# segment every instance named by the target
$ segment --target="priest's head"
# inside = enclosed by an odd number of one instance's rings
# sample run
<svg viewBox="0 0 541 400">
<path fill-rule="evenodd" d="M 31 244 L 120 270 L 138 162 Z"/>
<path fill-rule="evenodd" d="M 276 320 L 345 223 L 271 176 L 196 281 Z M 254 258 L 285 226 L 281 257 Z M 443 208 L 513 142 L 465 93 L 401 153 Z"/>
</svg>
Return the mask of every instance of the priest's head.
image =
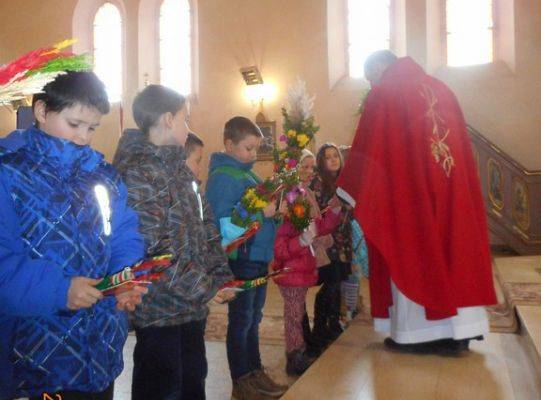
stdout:
<svg viewBox="0 0 541 400">
<path fill-rule="evenodd" d="M 397 56 L 392 52 L 388 50 L 381 50 L 373 53 L 365 60 L 364 68 L 365 77 L 370 83 L 372 87 L 379 84 L 382 77 L 387 68 L 391 65 L 397 60 Z"/>
</svg>

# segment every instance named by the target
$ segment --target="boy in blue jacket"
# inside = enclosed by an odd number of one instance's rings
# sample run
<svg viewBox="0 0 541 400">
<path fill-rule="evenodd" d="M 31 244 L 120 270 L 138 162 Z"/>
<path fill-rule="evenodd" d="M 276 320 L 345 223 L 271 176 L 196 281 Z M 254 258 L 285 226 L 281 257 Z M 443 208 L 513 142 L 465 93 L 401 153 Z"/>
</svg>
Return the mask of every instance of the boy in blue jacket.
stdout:
<svg viewBox="0 0 541 400">
<path fill-rule="evenodd" d="M 0 399 L 23 396 L 41 399 L 46 392 L 51 397 L 66 400 L 78 398 L 113 399 L 113 382 L 123 369 L 122 351 L 127 335 L 127 322 L 124 310 L 133 310 L 146 289 L 138 288 L 118 296 L 105 298 L 94 286 L 105 276 L 116 272 L 140 259 L 143 254 L 143 242 L 138 232 L 137 216 L 126 204 L 127 191 L 115 170 L 89 145 L 92 135 L 109 106 L 104 86 L 94 74 L 89 72 L 69 72 L 58 77 L 44 87 L 43 92 L 34 96 L 33 110 L 36 121 L 34 126 L 0 142 L 0 265 Z"/>
<path fill-rule="evenodd" d="M 227 354 L 233 385 L 233 399 L 256 399 L 265 396 L 279 397 L 285 392 L 286 387 L 278 385 L 267 376 L 262 366 L 259 349 L 258 330 L 266 295 L 266 284 L 240 293 L 234 300 L 229 303 L 227 341 Z M 225 124 L 223 136 L 224 140 L 225 152 L 212 154 L 209 169 L 209 177 L 205 193 L 217 220 L 223 229 L 230 221 L 233 208 L 239 201 L 247 188 L 258 184 L 262 180 L 251 170 L 257 157 L 257 151 L 263 136 L 259 128 L 246 117 L 234 117 Z M 268 265 L 273 257 L 273 248 L 276 228 L 273 220 L 276 210 L 276 205 L 273 201 L 256 217 L 262 224 L 260 231 L 251 239 L 237 250 L 234 257 L 230 257 L 229 265 L 236 279 L 251 279 L 267 275 Z"/>
</svg>

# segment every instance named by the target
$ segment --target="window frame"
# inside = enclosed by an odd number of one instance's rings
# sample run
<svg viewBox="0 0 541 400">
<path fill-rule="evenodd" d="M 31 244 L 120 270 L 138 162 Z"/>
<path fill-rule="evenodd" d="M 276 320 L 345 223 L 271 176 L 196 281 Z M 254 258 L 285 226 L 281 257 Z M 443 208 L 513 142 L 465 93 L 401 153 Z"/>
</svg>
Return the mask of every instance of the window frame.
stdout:
<svg viewBox="0 0 541 400">
<path fill-rule="evenodd" d="M 126 75 L 127 71 L 126 64 L 126 20 L 125 13 L 121 4 L 114 0 L 103 0 L 99 2 L 92 15 L 90 31 L 91 29 L 90 38 L 91 38 L 90 45 L 90 50 L 89 52 L 92 58 L 94 65 L 95 57 L 95 44 L 94 40 L 95 32 L 95 22 L 97 14 L 102 7 L 108 3 L 114 6 L 118 11 L 120 18 L 120 36 L 121 34 L 120 42 L 121 46 L 120 53 L 121 60 L 120 99 L 113 101 L 109 100 L 110 104 L 115 104 L 119 103 L 122 104 L 125 98 L 126 88 Z"/>
<path fill-rule="evenodd" d="M 441 13 L 442 17 L 442 22 L 441 39 L 443 51 L 443 65 L 447 68 L 463 68 L 474 67 L 482 65 L 487 65 L 494 64 L 498 58 L 497 47 L 498 42 L 497 38 L 498 32 L 498 24 L 497 4 L 498 0 L 492 0 L 491 6 L 492 16 L 492 60 L 488 63 L 464 65 L 460 66 L 451 66 L 448 62 L 448 46 L 447 39 L 449 33 L 447 29 L 447 0 L 440 0 L 440 4 L 442 11 Z"/>
<path fill-rule="evenodd" d="M 78 0 L 73 12 L 72 19 L 72 37 L 79 39 L 72 46 L 73 52 L 78 54 L 83 53 L 88 53 L 93 59 L 94 47 L 94 21 L 97 11 L 106 3 L 111 3 L 119 9 L 122 25 L 121 34 L 122 54 L 121 52 L 122 64 L 122 90 L 121 103 L 127 98 L 127 84 L 128 80 L 127 71 L 128 60 L 127 55 L 127 37 L 126 33 L 127 25 L 127 14 L 125 5 L 123 0 Z M 112 104 L 119 104 L 118 101 Z"/>
<path fill-rule="evenodd" d="M 194 1 L 192 0 L 186 0 L 189 7 L 190 31 L 190 93 L 184 96 L 191 98 L 195 96 L 196 90 L 194 69 L 195 69 L 196 33 Z M 159 0 L 155 9 L 155 40 L 154 40 L 156 52 L 156 61 L 154 71 L 157 81 L 162 85 L 161 76 L 161 69 L 162 71 L 161 58 L 160 32 L 161 28 L 160 24 L 161 8 L 166 0 Z"/>
<path fill-rule="evenodd" d="M 349 0 L 343 0 L 343 6 L 344 14 L 343 18 L 344 24 L 344 30 L 345 46 L 344 50 L 345 54 L 345 64 L 347 77 L 351 79 L 360 80 L 364 79 L 364 72 L 362 77 L 352 77 L 350 70 L 350 53 L 349 49 L 350 45 L 349 30 Z M 395 51 L 397 44 L 397 38 L 396 15 L 397 9 L 396 0 L 389 0 L 389 49 L 387 50 Z"/>
</svg>

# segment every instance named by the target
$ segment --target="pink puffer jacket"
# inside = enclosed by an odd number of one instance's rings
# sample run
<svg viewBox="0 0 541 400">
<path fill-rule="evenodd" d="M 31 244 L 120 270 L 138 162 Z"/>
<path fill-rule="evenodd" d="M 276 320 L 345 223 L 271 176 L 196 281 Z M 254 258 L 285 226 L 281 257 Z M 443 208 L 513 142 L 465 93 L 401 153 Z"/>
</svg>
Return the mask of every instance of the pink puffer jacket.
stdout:
<svg viewBox="0 0 541 400">
<path fill-rule="evenodd" d="M 286 219 L 282 225 L 278 228 L 274 246 L 274 255 L 275 259 L 272 266 L 273 270 L 278 270 L 287 267 L 290 271 L 278 276 L 274 279 L 277 284 L 282 286 L 305 287 L 309 287 L 315 285 L 318 279 L 316 264 L 316 260 L 309 247 L 305 247 L 301 245 L 300 240 L 301 235 L 293 226 L 290 221 Z M 340 214 L 336 214 L 332 211 L 328 211 L 322 217 L 315 220 L 317 231 L 317 237 L 322 236 L 332 233 L 340 221 Z"/>
</svg>

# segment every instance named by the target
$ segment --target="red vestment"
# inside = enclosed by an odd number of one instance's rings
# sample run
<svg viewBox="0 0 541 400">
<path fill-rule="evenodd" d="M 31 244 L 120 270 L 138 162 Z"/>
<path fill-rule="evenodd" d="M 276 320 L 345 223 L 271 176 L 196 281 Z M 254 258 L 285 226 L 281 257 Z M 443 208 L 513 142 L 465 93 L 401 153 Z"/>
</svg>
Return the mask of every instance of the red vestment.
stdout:
<svg viewBox="0 0 541 400">
<path fill-rule="evenodd" d="M 429 76 L 410 57 L 399 59 L 386 70 L 379 85 L 374 87 L 368 96 L 346 164 L 337 184 L 356 201 L 355 215 L 362 227 L 368 244 L 370 265 L 370 284 L 372 315 L 378 318 L 389 318 L 388 307 L 392 305 L 390 281 L 408 298 L 424 307 L 427 319 L 440 319 L 457 315 L 457 308 L 492 304 L 496 302 L 492 276 L 485 208 L 464 118 L 455 96 L 445 84 Z"/>
</svg>

